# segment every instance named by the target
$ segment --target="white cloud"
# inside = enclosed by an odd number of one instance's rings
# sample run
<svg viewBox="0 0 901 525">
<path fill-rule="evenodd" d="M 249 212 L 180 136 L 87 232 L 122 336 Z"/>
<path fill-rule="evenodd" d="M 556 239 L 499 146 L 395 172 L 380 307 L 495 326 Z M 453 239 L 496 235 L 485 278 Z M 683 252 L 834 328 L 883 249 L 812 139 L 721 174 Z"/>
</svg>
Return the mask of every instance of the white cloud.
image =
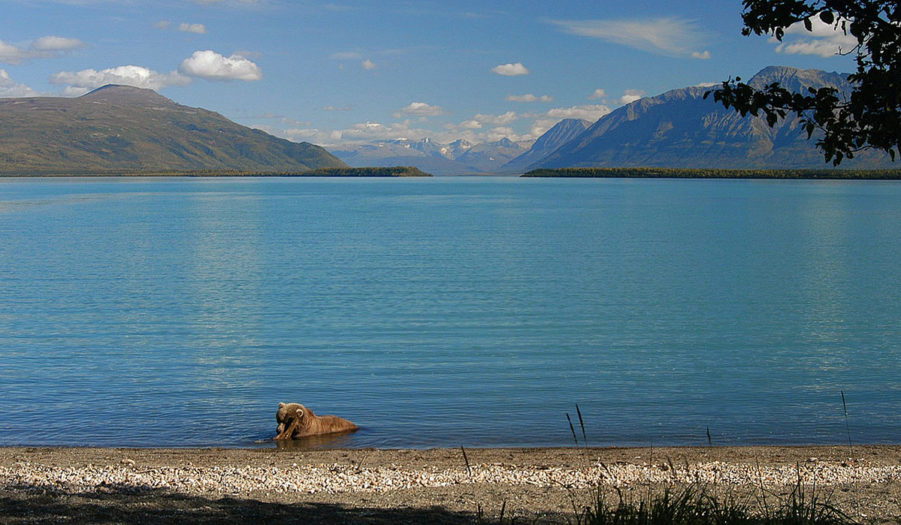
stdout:
<svg viewBox="0 0 901 525">
<path fill-rule="evenodd" d="M 529 70 L 521 63 L 510 63 L 499 65 L 494 67 L 491 71 L 502 76 L 514 76 L 529 75 Z"/>
<path fill-rule="evenodd" d="M 807 30 L 803 22 L 798 22 L 785 29 L 784 33 L 787 35 L 802 35 L 823 38 L 831 38 L 837 35 L 846 36 L 841 27 L 843 23 L 850 24 L 850 20 L 839 18 L 831 24 L 824 23 L 818 15 L 810 18 L 811 26 L 811 31 Z M 850 35 L 846 35 L 850 38 L 856 43 L 856 38 Z"/>
<path fill-rule="evenodd" d="M 588 97 L 589 100 L 596 100 L 605 98 L 607 95 L 605 90 L 603 89 L 598 88 L 590 95 Z"/>
<path fill-rule="evenodd" d="M 349 142 L 364 142 L 382 140 L 391 140 L 403 138 L 416 139 L 424 138 L 430 134 L 425 130 L 411 128 L 408 121 L 387 125 L 376 122 L 368 121 L 367 122 L 355 124 L 348 128 L 341 130 L 336 130 L 329 133 L 328 136 L 331 140 L 339 140 Z"/>
<path fill-rule="evenodd" d="M 182 32 L 185 32 L 197 34 L 206 34 L 206 28 L 204 24 L 194 23 L 190 24 L 184 22 L 179 25 L 178 30 Z"/>
<path fill-rule="evenodd" d="M 86 44 L 78 39 L 55 36 L 46 36 L 37 39 L 31 44 L 31 48 L 40 52 L 49 52 L 66 51 L 82 47 Z"/>
<path fill-rule="evenodd" d="M 254 81 L 262 79 L 262 72 L 256 64 L 245 57 L 234 54 L 229 57 L 224 56 L 211 50 L 194 51 L 191 57 L 184 60 L 179 67 L 179 71 L 186 75 L 217 81 L 239 80 L 246 81 Z"/>
<path fill-rule="evenodd" d="M 505 138 L 507 138 L 515 142 L 524 140 L 528 140 L 528 138 L 518 134 L 512 128 L 503 126 L 499 127 L 495 127 L 480 135 L 479 140 L 483 142 L 495 142 Z"/>
<path fill-rule="evenodd" d="M 207 30 L 204 24 L 183 22 L 173 28 L 182 32 L 197 34 L 206 34 Z M 167 30 L 172 26 L 172 22 L 168 20 L 161 20 L 154 23 L 154 28 L 161 30 Z"/>
<path fill-rule="evenodd" d="M 17 83 L 12 79 L 6 70 L 0 68 L 0 98 L 30 97 L 39 95 L 33 90 L 25 84 Z"/>
<path fill-rule="evenodd" d="M 0 62 L 3 62 L 11 64 L 17 64 L 28 58 L 27 57 L 27 51 L 18 47 L 7 44 L 0 39 Z"/>
<path fill-rule="evenodd" d="M 368 58 L 364 60 L 363 60 L 361 64 L 364 70 L 370 71 L 373 70 L 377 69 L 377 65 L 369 59 Z"/>
<path fill-rule="evenodd" d="M 704 34 L 704 28 L 695 21 L 674 17 L 662 17 L 650 19 L 592 20 L 555 20 L 551 22 L 571 34 L 594 38 L 657 54 L 680 57 L 691 57 L 695 54 L 700 55 L 694 58 L 703 58 L 704 53 L 699 51 L 703 44 L 698 35 Z"/>
<path fill-rule="evenodd" d="M 484 127 L 480 125 L 476 126 L 472 126 L 472 124 L 477 124 L 473 121 L 465 121 L 458 125 L 449 124 L 445 127 L 446 131 L 438 134 L 431 135 L 439 142 L 448 143 L 459 139 L 463 139 L 474 144 L 489 142 L 494 142 L 506 137 L 515 142 L 534 140 L 535 137 L 529 134 L 519 134 L 511 126 L 500 126 Z"/>
<path fill-rule="evenodd" d="M 702 52 L 692 52 L 691 57 L 696 59 L 707 60 L 711 58 L 711 53 L 707 50 L 706 50 Z"/>
<path fill-rule="evenodd" d="M 623 96 L 618 99 L 621 104 L 625 105 L 640 99 L 645 95 L 645 92 L 641 90 L 626 89 Z"/>
<path fill-rule="evenodd" d="M 481 124 L 482 125 L 507 125 L 519 119 L 519 117 L 515 111 L 509 111 L 500 115 L 484 114 L 478 114 L 474 116 L 472 120 Z"/>
<path fill-rule="evenodd" d="M 553 97 L 546 95 L 538 96 L 531 94 L 525 94 L 523 95 L 508 95 L 506 98 L 507 101 L 521 102 L 525 103 L 536 102 L 549 102 L 553 101 Z"/>
<path fill-rule="evenodd" d="M 423 102 L 413 102 L 401 109 L 393 115 L 396 118 L 401 118 L 405 116 L 431 117 L 445 114 L 446 112 L 442 107 L 428 104 Z"/>
<path fill-rule="evenodd" d="M 403 139 L 418 140 L 428 137 L 442 143 L 448 143 L 461 138 L 474 143 L 497 141 L 505 137 L 515 141 L 532 140 L 536 137 L 529 135 L 518 135 L 512 127 L 504 126 L 479 127 L 482 125 L 468 120 L 462 125 L 448 124 L 443 132 L 413 127 L 410 120 L 391 124 L 386 124 L 370 121 L 356 124 L 341 130 L 325 130 L 309 128 L 294 129 L 275 132 L 289 139 L 301 139 L 332 148 L 339 148 L 343 145 L 369 143 L 378 141 Z M 474 124 L 470 127 L 465 123 Z"/>
<path fill-rule="evenodd" d="M 343 112 L 350 111 L 354 108 L 350 105 L 342 106 L 341 107 L 337 107 L 333 105 L 327 105 L 322 108 L 323 111 L 338 112 Z"/>
<path fill-rule="evenodd" d="M 534 121 L 530 127 L 530 136 L 537 138 L 544 134 L 552 127 L 560 121 L 556 119 L 539 118 Z"/>
<path fill-rule="evenodd" d="M 552 109 L 545 113 L 545 117 L 551 118 L 557 121 L 567 118 L 573 118 L 586 120 L 594 122 L 611 111 L 609 107 L 602 104 L 596 105 L 584 105 L 556 108 Z"/>
<path fill-rule="evenodd" d="M 321 129 L 310 125 L 290 126 L 280 130 L 263 129 L 292 140 L 304 140 L 328 147 L 337 148 L 350 145 L 400 139 L 418 140 L 429 137 L 440 143 L 449 143 L 458 139 L 464 139 L 472 143 L 494 142 L 505 137 L 517 142 L 535 140 L 563 118 L 577 118 L 594 122 L 611 111 L 607 105 L 597 104 L 554 108 L 544 112 L 528 113 L 507 112 L 500 114 L 478 114 L 459 123 L 447 123 L 440 132 L 419 124 L 424 117 L 439 114 L 438 106 L 420 102 L 408 105 L 395 115 L 412 117 L 399 122 L 385 123 L 374 121 L 361 122 L 342 129 Z"/>
<path fill-rule="evenodd" d="M 510 125 L 525 116 L 510 112 L 499 115 L 481 114 L 457 124 L 446 124 L 443 131 L 437 132 L 432 129 L 425 129 L 414 126 L 415 120 L 409 120 L 388 124 L 371 121 L 355 124 L 344 129 L 328 130 L 306 127 L 277 130 L 262 126 L 256 127 L 292 140 L 304 140 L 336 149 L 348 145 L 400 139 L 418 140 L 429 137 L 440 143 L 449 143 L 458 139 L 463 139 L 473 143 L 493 142 L 506 137 L 516 142 L 534 140 L 563 118 L 583 118 L 595 120 L 610 110 L 605 106 L 585 106 L 583 107 L 561 108 L 530 116 L 538 119 L 530 125 L 526 133 L 519 133 Z"/>
<path fill-rule="evenodd" d="M 21 47 L 6 43 L 0 40 L 0 62 L 11 64 L 19 64 L 25 61 L 33 59 L 57 57 L 66 52 L 85 46 L 85 43 L 78 39 L 55 36 L 44 36 L 33 41 L 25 47 Z"/>
<path fill-rule="evenodd" d="M 51 76 L 51 83 L 63 85 L 68 85 L 65 93 L 71 95 L 82 94 L 90 90 L 109 84 L 119 84 L 156 90 L 172 85 L 185 85 L 190 83 L 191 79 L 175 71 L 168 73 L 160 73 L 141 66 L 127 65 L 101 70 L 87 69 L 76 72 L 60 72 Z"/>
<path fill-rule="evenodd" d="M 528 116 L 536 119 L 531 124 L 528 136 L 533 139 L 537 139 L 555 125 L 564 119 L 582 119 L 593 123 L 602 117 L 610 113 L 611 109 L 607 105 L 599 104 L 587 105 L 554 108 L 544 113 L 528 115 Z M 606 92 L 601 95 L 606 97 Z"/>
<path fill-rule="evenodd" d="M 777 53 L 815 55 L 827 58 L 849 52 L 857 46 L 857 39 L 853 36 L 842 31 L 842 22 L 849 22 L 841 19 L 832 24 L 826 24 L 817 16 L 809 18 L 811 25 L 811 31 L 808 31 L 802 22 L 793 24 L 785 29 L 785 36 L 775 49 Z M 770 42 L 778 42 L 774 37 Z"/>
<path fill-rule="evenodd" d="M 448 124 L 444 127 L 447 131 L 434 137 L 438 140 L 445 142 L 450 142 L 461 138 L 473 143 L 490 142 L 499 140 L 505 136 L 515 141 L 530 140 L 536 138 L 529 135 L 518 135 L 509 125 L 523 117 L 512 110 L 499 115 L 489 114 L 476 114 L 473 118 L 465 120 L 457 124 Z"/>
</svg>

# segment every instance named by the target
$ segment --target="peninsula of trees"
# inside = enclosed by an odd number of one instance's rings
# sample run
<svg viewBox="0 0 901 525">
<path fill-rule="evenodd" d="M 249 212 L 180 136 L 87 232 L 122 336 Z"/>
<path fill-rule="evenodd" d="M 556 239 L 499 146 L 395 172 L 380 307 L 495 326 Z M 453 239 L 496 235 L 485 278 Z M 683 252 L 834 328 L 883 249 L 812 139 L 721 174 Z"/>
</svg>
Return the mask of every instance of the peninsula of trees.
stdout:
<svg viewBox="0 0 901 525">
<path fill-rule="evenodd" d="M 755 169 L 692 169 L 645 167 L 624 167 L 620 168 L 578 168 L 536 169 L 525 173 L 521 177 L 595 178 L 708 178 L 731 179 L 828 179 L 857 180 L 901 180 L 901 169 L 891 170 L 853 170 L 823 169 L 789 169 L 785 170 Z"/>
<path fill-rule="evenodd" d="M 75 170 L 41 171 L 34 172 L 22 171 L 11 173 L 0 173 L 0 177 L 76 177 L 80 176 L 93 177 L 431 177 L 432 175 L 414 167 L 397 166 L 399 167 L 322 168 L 313 170 L 294 171 L 216 170 Z"/>
<path fill-rule="evenodd" d="M 375 167 L 345 168 L 322 168 L 296 174 L 296 176 L 321 177 L 431 177 L 432 175 L 421 170 L 415 167 L 403 166 L 398 166 L 394 167 Z"/>
</svg>

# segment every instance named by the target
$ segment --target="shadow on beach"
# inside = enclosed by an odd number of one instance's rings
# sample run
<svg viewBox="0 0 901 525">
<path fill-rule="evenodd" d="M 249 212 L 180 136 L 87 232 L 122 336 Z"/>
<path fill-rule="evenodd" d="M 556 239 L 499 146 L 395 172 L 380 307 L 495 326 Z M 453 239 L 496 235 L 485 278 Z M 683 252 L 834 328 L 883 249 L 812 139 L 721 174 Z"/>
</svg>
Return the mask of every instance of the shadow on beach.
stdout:
<svg viewBox="0 0 901 525">
<path fill-rule="evenodd" d="M 43 490 L 39 487 L 21 487 L 17 490 L 0 494 L 0 523 L 86 523 L 101 524 L 124 523 L 152 523 L 156 524 L 207 523 L 251 524 L 283 522 L 300 523 L 420 524 L 468 524 L 477 521 L 476 513 L 450 511 L 441 507 L 411 508 L 379 508 L 353 507 L 329 503 L 275 503 L 225 497 L 218 499 L 178 494 L 163 490 L 140 490 L 113 486 L 89 493 L 71 493 L 53 490 Z"/>
</svg>

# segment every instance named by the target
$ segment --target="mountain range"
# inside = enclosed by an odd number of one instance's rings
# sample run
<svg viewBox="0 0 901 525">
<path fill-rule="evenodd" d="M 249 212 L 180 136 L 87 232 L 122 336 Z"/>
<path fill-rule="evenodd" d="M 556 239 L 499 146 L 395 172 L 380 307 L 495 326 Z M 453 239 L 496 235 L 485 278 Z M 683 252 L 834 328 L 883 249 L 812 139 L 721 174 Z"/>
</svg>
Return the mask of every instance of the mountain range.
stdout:
<svg viewBox="0 0 901 525">
<path fill-rule="evenodd" d="M 288 141 L 235 123 L 212 111 L 180 105 L 150 90 L 126 86 L 108 85 L 76 98 L 47 97 L 0 99 L 0 174 L 62 173 L 104 171 L 150 172 L 196 170 L 286 171 L 297 172 L 320 168 L 339 168 L 348 166 L 318 145 Z"/>
<path fill-rule="evenodd" d="M 401 139 L 379 141 L 373 143 L 332 147 L 331 151 L 336 157 L 353 166 L 415 166 L 425 171 L 438 175 L 455 175 L 496 172 L 509 162 L 527 151 L 532 142 L 518 143 L 503 137 L 500 141 L 474 144 L 461 138 L 448 144 L 437 143 L 428 138 L 418 140 Z"/>
<path fill-rule="evenodd" d="M 332 153 L 352 166 L 386 166 L 405 165 L 414 166 L 437 175 L 453 175 L 486 173 L 519 174 L 527 167 L 539 161 L 584 131 L 592 124 L 588 121 L 576 119 L 563 119 L 535 141 L 515 142 L 506 138 L 493 142 L 474 144 L 462 139 L 444 145 L 427 138 L 416 141 L 405 139 L 379 141 L 374 143 L 352 145 L 332 148 Z"/>
<path fill-rule="evenodd" d="M 526 146 L 506 140 L 492 143 L 468 146 L 467 153 L 450 155 L 433 153 L 445 147 L 426 139 L 415 144 L 404 140 L 401 147 L 421 153 L 385 157 L 383 161 L 415 166 L 439 174 L 461 174 L 475 171 L 511 174 L 541 168 L 584 167 L 649 167 L 747 169 L 821 169 L 831 167 L 801 127 L 798 118 L 786 118 L 770 128 L 761 117 L 743 116 L 703 96 L 717 85 L 705 85 L 675 89 L 657 96 L 643 98 L 616 109 L 593 123 L 572 119 L 562 120 L 516 156 L 510 145 Z M 830 86 L 847 95 L 852 89 L 846 74 L 772 66 L 759 71 L 748 83 L 759 87 L 776 82 L 793 91 Z M 897 168 L 887 155 L 873 151 L 863 151 L 850 160 L 843 161 L 840 168 Z M 373 161 L 372 150 L 393 151 L 387 142 L 359 147 L 348 147 L 334 154 L 352 166 Z M 482 151 L 480 159 L 491 158 L 491 162 L 463 162 L 477 157 L 469 151 Z M 422 143 L 428 143 L 432 153 L 419 149 Z M 498 162 L 505 156 L 511 156 L 506 163 Z"/>
<path fill-rule="evenodd" d="M 515 142 L 507 138 L 477 145 L 462 139 L 443 144 L 427 139 L 415 140 L 402 139 L 335 147 L 331 153 L 313 144 L 291 142 L 233 122 L 212 111 L 180 105 L 152 91 L 133 87 L 110 85 L 76 98 L 46 97 L 0 99 L 0 175 L 88 172 L 139 172 L 226 170 L 257 172 L 300 172 L 322 168 L 411 166 L 436 175 L 488 173 L 519 174 L 531 169 L 573 167 L 646 167 L 734 169 L 819 168 L 829 167 L 796 118 L 784 119 L 771 128 L 762 118 L 741 115 L 703 96 L 717 86 L 688 86 L 636 101 L 615 110 L 594 122 L 564 118 L 534 142 Z M 776 82 L 794 91 L 830 86 L 847 95 L 853 89 L 845 74 L 771 66 L 762 70 L 748 82 L 759 87 Z M 866 150 L 841 164 L 841 168 L 898 168 L 886 154 Z"/>
<path fill-rule="evenodd" d="M 770 128 L 762 117 L 743 116 L 703 96 L 714 87 L 700 86 L 673 90 L 654 97 L 644 98 L 617 109 L 600 119 L 578 136 L 528 168 L 597 167 L 648 167 L 736 169 L 811 168 L 827 168 L 823 155 L 801 127 L 798 118 L 785 118 Z M 845 74 L 773 66 L 763 69 L 748 82 L 757 88 L 776 82 L 788 89 L 799 92 L 808 88 L 835 87 L 840 93 L 849 94 L 852 88 Z M 853 159 L 842 163 L 841 168 L 875 168 L 892 166 L 889 156 L 866 150 Z"/>
</svg>

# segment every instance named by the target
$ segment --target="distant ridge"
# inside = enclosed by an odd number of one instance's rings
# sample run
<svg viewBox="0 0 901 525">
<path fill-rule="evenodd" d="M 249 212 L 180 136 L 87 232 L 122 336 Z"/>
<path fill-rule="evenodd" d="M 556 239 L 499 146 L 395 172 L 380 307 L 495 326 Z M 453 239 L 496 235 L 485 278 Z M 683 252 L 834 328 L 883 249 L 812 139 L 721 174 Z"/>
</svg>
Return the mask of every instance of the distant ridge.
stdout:
<svg viewBox="0 0 901 525">
<path fill-rule="evenodd" d="M 484 174 L 494 171 L 525 151 L 528 146 L 505 138 L 495 142 L 474 144 L 462 139 L 446 144 L 438 143 L 427 138 L 420 140 L 401 139 L 380 141 L 368 144 L 351 144 L 334 148 L 333 153 L 340 159 L 354 166 L 415 166 L 425 171 L 439 175 Z"/>
<path fill-rule="evenodd" d="M 808 140 L 797 119 L 787 118 L 771 128 L 760 117 L 745 117 L 714 102 L 711 96 L 704 100 L 704 93 L 716 88 L 707 86 L 676 89 L 654 97 L 643 98 L 620 108 L 603 117 L 583 132 L 545 158 L 528 166 L 525 171 L 542 168 L 599 167 L 646 167 L 744 169 L 821 169 L 827 166 L 822 153 L 815 148 L 814 140 Z M 845 93 L 850 92 L 851 86 L 844 74 L 777 66 L 771 66 L 762 70 L 749 81 L 757 86 L 778 82 L 787 88 L 797 91 L 810 87 L 832 86 Z M 865 150 L 840 166 L 845 169 L 897 168 L 885 154 Z"/>
<path fill-rule="evenodd" d="M 524 152 L 525 148 L 505 137 L 497 141 L 473 145 L 454 160 L 469 167 L 473 170 L 481 172 L 494 172 L 510 161 Z"/>
<path fill-rule="evenodd" d="M 95 170 L 105 172 L 120 170 L 130 173 L 176 171 L 228 170 L 253 172 L 302 171 L 319 168 L 346 167 L 344 163 L 319 146 L 307 143 L 294 143 L 233 122 L 216 112 L 181 105 L 151 90 L 122 85 L 107 85 L 77 98 L 45 97 L 0 99 L 0 175 L 86 173 Z"/>
</svg>

